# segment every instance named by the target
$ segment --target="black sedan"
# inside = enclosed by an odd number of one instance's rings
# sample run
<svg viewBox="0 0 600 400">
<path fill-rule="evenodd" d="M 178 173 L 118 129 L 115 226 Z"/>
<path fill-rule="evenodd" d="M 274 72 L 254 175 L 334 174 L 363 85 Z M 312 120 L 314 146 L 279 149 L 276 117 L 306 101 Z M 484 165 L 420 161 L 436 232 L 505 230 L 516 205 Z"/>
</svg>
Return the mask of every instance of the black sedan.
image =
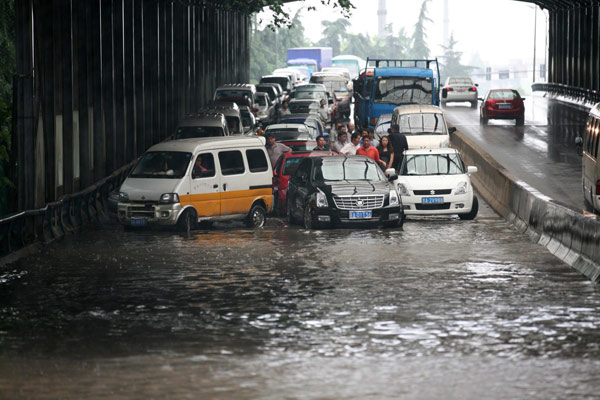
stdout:
<svg viewBox="0 0 600 400">
<path fill-rule="evenodd" d="M 387 227 L 401 226 L 404 218 L 399 196 L 392 182 L 398 177 L 393 175 L 388 179 L 380 168 L 372 159 L 362 156 L 324 156 L 319 157 L 309 157 L 301 162 L 289 183 L 287 197 L 288 223 L 293 224 L 301 221 L 306 229 L 351 224 L 381 224 Z"/>
</svg>

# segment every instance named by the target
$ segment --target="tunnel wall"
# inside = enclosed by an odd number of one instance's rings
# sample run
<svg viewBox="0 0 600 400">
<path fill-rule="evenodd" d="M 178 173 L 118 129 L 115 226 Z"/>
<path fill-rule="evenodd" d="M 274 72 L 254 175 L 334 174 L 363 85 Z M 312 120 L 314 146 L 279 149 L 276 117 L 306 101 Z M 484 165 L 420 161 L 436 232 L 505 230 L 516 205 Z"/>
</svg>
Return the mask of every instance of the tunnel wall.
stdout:
<svg viewBox="0 0 600 400">
<path fill-rule="evenodd" d="M 573 4 L 570 8 L 556 8 L 550 10 L 549 19 L 549 43 L 548 54 L 549 58 L 548 85 L 535 85 L 534 90 L 542 90 L 552 92 L 558 95 L 577 98 L 576 100 L 595 102 L 600 101 L 600 4 L 596 2 L 589 2 L 585 6 Z"/>
<path fill-rule="evenodd" d="M 14 0 L 17 19 L 17 75 L 15 79 L 15 120 L 14 139 L 18 153 L 18 209 L 33 209 L 89 186 L 130 162 L 152 145 L 172 134 L 178 120 L 185 115 L 196 111 L 210 99 L 217 85 L 229 82 L 247 82 L 249 78 L 249 17 L 244 14 L 226 11 L 217 7 L 193 5 L 189 2 L 161 0 Z"/>
<path fill-rule="evenodd" d="M 555 255 L 595 282 L 600 282 L 600 222 L 594 218 L 586 216 L 545 196 L 529 186 L 525 182 L 519 181 L 479 146 L 457 130 L 451 137 L 452 146 L 460 151 L 466 164 L 477 166 L 478 172 L 470 177 L 475 188 L 494 210 L 514 224 L 523 232 L 528 234 L 532 239 L 545 246 Z"/>
</svg>

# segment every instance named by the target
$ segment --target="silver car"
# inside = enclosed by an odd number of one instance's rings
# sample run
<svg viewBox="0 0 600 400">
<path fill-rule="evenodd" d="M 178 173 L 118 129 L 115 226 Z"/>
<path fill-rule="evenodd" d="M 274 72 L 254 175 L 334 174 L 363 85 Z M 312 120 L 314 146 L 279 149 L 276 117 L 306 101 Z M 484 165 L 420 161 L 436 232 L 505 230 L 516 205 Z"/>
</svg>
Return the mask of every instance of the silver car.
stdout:
<svg viewBox="0 0 600 400">
<path fill-rule="evenodd" d="M 477 91 L 478 84 L 474 84 L 470 77 L 449 77 L 446 81 L 441 94 L 441 105 L 444 106 L 448 103 L 453 102 L 470 102 L 472 108 L 477 108 L 478 100 L 478 89 Z"/>
</svg>

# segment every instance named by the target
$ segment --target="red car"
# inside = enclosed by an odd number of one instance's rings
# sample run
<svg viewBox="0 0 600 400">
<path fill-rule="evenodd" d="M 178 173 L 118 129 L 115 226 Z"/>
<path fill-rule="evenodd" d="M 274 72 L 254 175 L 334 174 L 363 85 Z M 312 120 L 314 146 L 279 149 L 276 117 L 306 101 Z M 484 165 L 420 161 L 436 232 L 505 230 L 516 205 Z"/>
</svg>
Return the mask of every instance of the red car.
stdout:
<svg viewBox="0 0 600 400">
<path fill-rule="evenodd" d="M 295 171 L 301 161 L 306 157 L 315 156 L 332 155 L 333 153 L 329 151 L 290 151 L 281 156 L 275 165 L 273 175 L 274 213 L 277 213 L 281 216 L 285 216 L 287 211 L 286 205 L 288 184 L 290 177 Z"/>
<path fill-rule="evenodd" d="M 494 89 L 489 91 L 486 97 L 482 101 L 480 109 L 480 120 L 482 124 L 487 125 L 489 119 L 516 119 L 516 125 L 524 125 L 524 115 L 525 111 L 524 102 L 525 98 L 521 97 L 517 90 L 509 89 Z"/>
</svg>

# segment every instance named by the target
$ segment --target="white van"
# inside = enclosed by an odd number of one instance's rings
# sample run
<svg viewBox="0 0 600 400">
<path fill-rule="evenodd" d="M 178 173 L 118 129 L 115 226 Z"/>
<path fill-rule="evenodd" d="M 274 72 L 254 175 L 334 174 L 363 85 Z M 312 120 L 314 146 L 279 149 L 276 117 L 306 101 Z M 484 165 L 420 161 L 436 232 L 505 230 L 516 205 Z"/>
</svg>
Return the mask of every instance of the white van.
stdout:
<svg viewBox="0 0 600 400">
<path fill-rule="evenodd" d="M 600 212 L 600 163 L 598 162 L 600 142 L 600 102 L 594 106 L 590 112 L 587 120 L 586 127 L 583 138 L 583 158 L 582 163 L 583 169 L 582 174 L 583 188 L 583 192 L 585 200 L 590 203 L 595 211 Z"/>
<path fill-rule="evenodd" d="M 200 221 L 244 220 L 248 227 L 262 227 L 272 208 L 272 168 L 266 150 L 264 137 L 249 137 L 229 136 L 179 140 L 160 143 L 152 147 L 145 153 L 121 186 L 118 205 L 118 218 L 120 223 L 127 226 L 166 225 L 177 225 L 182 229 L 193 228 Z"/>
<path fill-rule="evenodd" d="M 392 115 L 391 126 L 407 136 L 406 137 L 409 149 L 430 148 L 441 148 L 450 146 L 450 139 L 449 134 L 457 130 L 453 127 L 448 129 L 443 112 L 440 107 L 432 105 L 423 105 L 416 104 L 412 105 L 404 105 L 395 108 Z"/>
</svg>

